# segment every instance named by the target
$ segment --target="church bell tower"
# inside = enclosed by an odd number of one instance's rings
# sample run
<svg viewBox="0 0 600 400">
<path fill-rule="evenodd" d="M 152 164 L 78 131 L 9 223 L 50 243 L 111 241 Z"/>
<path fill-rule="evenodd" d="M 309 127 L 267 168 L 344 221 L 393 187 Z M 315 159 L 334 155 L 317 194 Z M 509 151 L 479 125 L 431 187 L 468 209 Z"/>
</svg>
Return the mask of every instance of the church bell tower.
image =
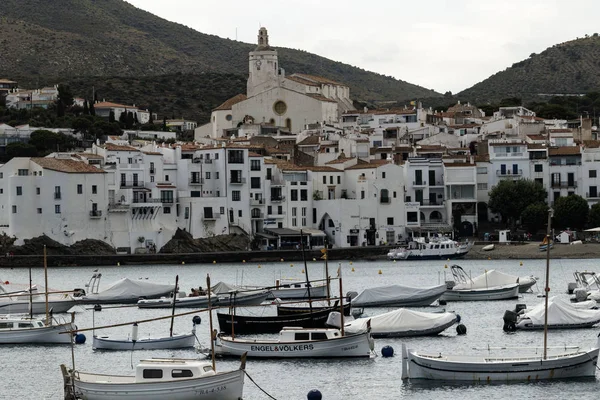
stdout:
<svg viewBox="0 0 600 400">
<path fill-rule="evenodd" d="M 274 84 L 277 82 L 278 70 L 278 58 L 277 51 L 270 47 L 268 33 L 266 27 L 260 27 L 258 34 L 257 47 L 249 53 L 249 75 L 247 85 L 247 95 L 250 97 L 264 89 L 266 83 L 271 82 Z"/>
</svg>

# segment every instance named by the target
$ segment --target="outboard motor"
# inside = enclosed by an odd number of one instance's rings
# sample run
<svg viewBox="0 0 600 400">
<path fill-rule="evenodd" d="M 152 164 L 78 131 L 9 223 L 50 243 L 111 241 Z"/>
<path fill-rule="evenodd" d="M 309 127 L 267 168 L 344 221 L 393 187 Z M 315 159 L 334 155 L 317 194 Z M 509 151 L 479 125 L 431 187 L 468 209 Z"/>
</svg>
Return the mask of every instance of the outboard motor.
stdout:
<svg viewBox="0 0 600 400">
<path fill-rule="evenodd" d="M 568 286 L 567 290 L 568 294 L 573 294 L 575 290 L 578 286 L 578 284 L 574 282 L 570 282 L 572 283 L 568 283 Z"/>
<path fill-rule="evenodd" d="M 575 300 L 576 302 L 580 302 L 585 301 L 588 299 L 588 294 L 587 290 L 581 288 L 577 288 L 579 289 L 574 290 Z"/>
<path fill-rule="evenodd" d="M 516 311 L 506 310 L 503 317 L 504 322 L 503 329 L 506 332 L 512 332 L 516 331 L 516 325 L 517 319 L 518 317 Z"/>
</svg>

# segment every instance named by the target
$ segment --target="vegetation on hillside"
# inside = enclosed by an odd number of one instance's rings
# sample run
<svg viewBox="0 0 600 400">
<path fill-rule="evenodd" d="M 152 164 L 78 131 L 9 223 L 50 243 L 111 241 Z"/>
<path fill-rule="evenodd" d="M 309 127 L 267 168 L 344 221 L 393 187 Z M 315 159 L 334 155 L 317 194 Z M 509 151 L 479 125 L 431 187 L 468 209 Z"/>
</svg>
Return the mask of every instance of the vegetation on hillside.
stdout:
<svg viewBox="0 0 600 400">
<path fill-rule="evenodd" d="M 170 22 L 139 9 L 121 0 L 61 0 L 60 6 L 52 2 L 42 2 L 38 0 L 1 0 L 0 5 L 0 42 L 3 50 L 0 59 L 0 71 L 9 78 L 32 82 L 44 77 L 68 81 L 81 76 L 122 76 L 133 77 L 167 75 L 176 73 L 189 74 L 212 72 L 247 75 L 248 53 L 254 45 L 200 33 L 182 25 Z M 289 73 L 298 72 L 321 75 L 349 85 L 354 98 L 365 101 L 380 100 L 398 100 L 436 96 L 437 92 L 386 76 L 370 72 L 299 50 L 279 48 L 280 65 Z M 276 36 L 272 36 L 272 43 L 277 44 Z"/>
</svg>

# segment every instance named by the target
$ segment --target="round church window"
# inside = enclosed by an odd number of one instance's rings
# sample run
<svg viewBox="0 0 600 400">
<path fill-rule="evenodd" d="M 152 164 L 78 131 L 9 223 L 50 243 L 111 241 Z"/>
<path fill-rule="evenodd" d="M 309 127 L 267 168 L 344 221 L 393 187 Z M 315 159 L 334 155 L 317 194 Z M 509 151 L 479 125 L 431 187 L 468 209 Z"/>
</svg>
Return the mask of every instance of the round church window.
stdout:
<svg viewBox="0 0 600 400">
<path fill-rule="evenodd" d="M 287 107 L 286 103 L 282 101 L 276 101 L 273 107 L 275 113 L 279 115 L 282 115 L 286 113 Z"/>
<path fill-rule="evenodd" d="M 229 115 L 225 115 L 227 116 L 225 117 L 227 121 L 231 121 L 232 120 L 232 116 L 231 114 L 227 114 Z"/>
</svg>

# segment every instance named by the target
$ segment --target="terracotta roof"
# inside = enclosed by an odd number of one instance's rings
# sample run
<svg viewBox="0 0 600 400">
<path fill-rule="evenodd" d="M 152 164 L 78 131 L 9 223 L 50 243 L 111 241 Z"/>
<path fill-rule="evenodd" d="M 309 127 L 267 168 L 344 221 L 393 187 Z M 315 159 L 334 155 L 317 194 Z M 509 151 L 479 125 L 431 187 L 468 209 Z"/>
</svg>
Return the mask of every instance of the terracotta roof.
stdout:
<svg viewBox="0 0 600 400">
<path fill-rule="evenodd" d="M 180 146 L 182 151 L 195 151 L 201 149 L 201 147 L 195 144 L 189 143 L 181 143 Z"/>
<path fill-rule="evenodd" d="M 531 144 L 527 144 L 527 149 L 530 150 L 545 150 L 547 147 L 542 143 L 529 143 Z"/>
<path fill-rule="evenodd" d="M 447 162 L 449 163 L 444 163 L 444 166 L 447 167 L 475 167 L 475 164 L 473 164 L 466 162 Z"/>
<path fill-rule="evenodd" d="M 584 140 L 583 143 L 584 147 L 589 148 L 600 148 L 600 141 L 596 140 Z"/>
<path fill-rule="evenodd" d="M 318 145 L 320 141 L 320 137 L 315 135 L 313 135 L 307 137 L 297 144 L 299 146 L 311 146 Z"/>
<path fill-rule="evenodd" d="M 417 152 L 426 152 L 430 151 L 437 152 L 443 152 L 447 150 L 446 147 L 437 145 L 420 145 L 416 148 Z"/>
<path fill-rule="evenodd" d="M 327 102 L 331 102 L 336 103 L 336 101 L 328 98 L 320 94 L 310 93 L 305 93 L 306 96 L 313 98 L 320 101 Z"/>
<path fill-rule="evenodd" d="M 133 147 L 129 146 L 112 144 L 113 143 L 105 143 L 103 147 L 107 150 L 110 151 L 139 151 L 139 150 Z"/>
<path fill-rule="evenodd" d="M 104 157 L 103 156 L 92 153 L 76 153 L 75 155 L 79 157 L 83 157 L 89 159 L 104 159 Z"/>
<path fill-rule="evenodd" d="M 162 153 L 158 152 L 145 151 L 141 152 L 146 155 L 151 155 L 162 156 Z"/>
<path fill-rule="evenodd" d="M 257 153 L 253 152 L 248 152 L 248 157 L 263 157 L 263 156 Z"/>
<path fill-rule="evenodd" d="M 105 102 L 99 102 L 94 104 L 94 108 L 120 108 L 137 109 L 137 107 L 133 106 L 118 104 L 119 103 Z"/>
<path fill-rule="evenodd" d="M 317 83 L 303 78 L 299 76 L 291 75 L 289 76 L 287 76 L 286 79 L 299 83 L 310 86 L 320 87 L 321 86 Z"/>
<path fill-rule="evenodd" d="M 470 128 L 479 127 L 482 125 L 480 124 L 459 124 L 457 125 L 448 125 L 449 128 Z"/>
<path fill-rule="evenodd" d="M 542 135 L 527 135 L 527 136 L 529 139 L 539 141 L 546 140 L 546 137 Z"/>
<path fill-rule="evenodd" d="M 310 166 L 305 168 L 313 172 L 326 172 L 339 173 L 340 173 L 344 172 L 340 170 L 332 167 L 324 166 Z"/>
<path fill-rule="evenodd" d="M 474 160 L 477 162 L 489 162 L 489 154 L 483 154 L 481 155 L 476 155 L 474 156 Z"/>
<path fill-rule="evenodd" d="M 327 78 L 313 75 L 295 73 L 291 75 L 287 78 L 292 77 L 298 77 L 302 79 L 314 82 L 321 84 L 340 85 L 346 86 L 344 84 L 331 80 Z"/>
<path fill-rule="evenodd" d="M 69 173 L 106 173 L 103 170 L 93 166 L 81 161 L 77 161 L 69 159 L 45 158 L 31 158 L 31 162 L 32 161 L 37 164 L 46 169 L 62 172 Z"/>
<path fill-rule="evenodd" d="M 231 110 L 232 106 L 238 103 L 247 99 L 247 96 L 244 94 L 239 94 L 227 100 L 217 107 L 217 108 L 213 109 L 213 111 L 226 110 Z"/>
<path fill-rule="evenodd" d="M 564 146 L 562 147 L 553 147 L 549 148 L 548 155 L 551 156 L 578 155 L 581 155 L 579 146 Z"/>
<path fill-rule="evenodd" d="M 0 83 L 17 83 L 17 82 L 6 79 L 0 79 Z"/>
<path fill-rule="evenodd" d="M 347 170 L 368 169 L 372 169 L 377 168 L 383 165 L 390 163 L 390 161 L 386 160 L 372 160 L 368 163 L 359 163 L 353 166 L 351 166 L 344 169 Z"/>
<path fill-rule="evenodd" d="M 326 165 L 333 164 L 339 164 L 344 163 L 350 160 L 354 160 L 354 158 L 350 157 L 340 157 L 336 159 L 328 162 L 327 161 Z"/>
<path fill-rule="evenodd" d="M 550 134 L 555 133 L 573 133 L 573 130 L 569 129 L 549 129 L 549 132 Z"/>
</svg>

